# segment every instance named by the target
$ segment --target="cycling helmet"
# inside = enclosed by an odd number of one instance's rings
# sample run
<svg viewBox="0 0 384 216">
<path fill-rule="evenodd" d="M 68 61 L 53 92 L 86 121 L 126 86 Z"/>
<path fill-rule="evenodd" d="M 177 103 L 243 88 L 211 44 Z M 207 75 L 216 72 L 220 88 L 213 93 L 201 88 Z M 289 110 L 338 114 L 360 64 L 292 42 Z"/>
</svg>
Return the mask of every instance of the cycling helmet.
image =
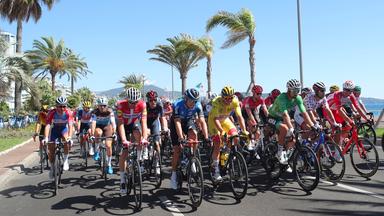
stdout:
<svg viewBox="0 0 384 216">
<path fill-rule="evenodd" d="M 337 85 L 333 85 L 329 87 L 331 88 L 329 89 L 331 93 L 338 91 L 339 91 L 339 87 Z"/>
<path fill-rule="evenodd" d="M 65 105 L 66 106 L 68 102 L 67 98 L 63 96 L 59 96 L 56 100 L 56 105 Z"/>
<path fill-rule="evenodd" d="M 217 94 L 215 93 L 210 93 L 209 96 L 210 101 L 211 100 L 217 97 Z"/>
<path fill-rule="evenodd" d="M 288 81 L 286 85 L 287 89 L 291 90 L 292 89 L 300 89 L 301 87 L 301 85 L 299 81 L 295 79 L 292 79 Z"/>
<path fill-rule="evenodd" d="M 271 96 L 275 98 L 281 94 L 281 92 L 277 89 L 273 89 L 271 93 Z"/>
<path fill-rule="evenodd" d="M 158 96 L 157 92 L 152 90 L 148 92 L 147 91 L 146 97 L 149 99 L 156 99 Z"/>
<path fill-rule="evenodd" d="M 41 110 L 48 110 L 48 105 L 44 104 L 43 106 L 42 104 Z"/>
<path fill-rule="evenodd" d="M 223 96 L 230 96 L 234 95 L 234 89 L 230 86 L 226 86 L 222 89 L 221 94 Z"/>
<path fill-rule="evenodd" d="M 98 98 L 96 102 L 98 106 L 99 105 L 108 105 L 108 100 L 106 98 L 102 97 L 100 98 Z"/>
<path fill-rule="evenodd" d="M 310 93 L 311 91 L 311 89 L 307 87 L 306 87 L 301 90 L 302 95 L 303 93 L 306 94 Z"/>
<path fill-rule="evenodd" d="M 344 82 L 343 85 L 343 89 L 349 90 L 353 90 L 355 87 L 354 83 L 352 82 L 354 81 L 348 80 Z"/>
<path fill-rule="evenodd" d="M 255 94 L 260 94 L 264 91 L 263 90 L 262 86 L 258 85 L 254 85 L 252 88 L 252 92 Z"/>
<path fill-rule="evenodd" d="M 243 94 L 240 92 L 236 92 L 234 93 L 240 102 L 241 101 L 245 98 L 244 97 Z"/>
<path fill-rule="evenodd" d="M 187 89 L 184 94 L 185 96 L 186 97 L 194 101 L 197 101 L 199 98 L 199 93 L 196 89 L 192 88 L 188 89 Z"/>
<path fill-rule="evenodd" d="M 314 83 L 312 87 L 314 91 L 325 90 L 326 88 L 325 84 L 322 82 L 318 82 Z"/>
<path fill-rule="evenodd" d="M 361 86 L 355 86 L 354 91 L 360 93 L 361 93 L 361 89 L 362 91 Z"/>
<path fill-rule="evenodd" d="M 90 101 L 85 101 L 82 103 L 82 107 L 84 108 L 87 107 L 85 108 L 90 108 L 92 105 Z"/>
<path fill-rule="evenodd" d="M 131 102 L 136 102 L 141 99 L 141 93 L 137 88 L 131 87 L 126 90 L 126 99 Z"/>
</svg>

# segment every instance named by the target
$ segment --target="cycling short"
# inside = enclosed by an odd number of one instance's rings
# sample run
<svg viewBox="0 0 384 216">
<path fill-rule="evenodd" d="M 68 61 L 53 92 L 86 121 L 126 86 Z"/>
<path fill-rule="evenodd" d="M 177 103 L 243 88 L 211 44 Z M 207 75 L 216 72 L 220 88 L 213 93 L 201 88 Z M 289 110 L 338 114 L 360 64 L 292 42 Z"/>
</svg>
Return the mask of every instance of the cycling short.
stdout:
<svg viewBox="0 0 384 216">
<path fill-rule="evenodd" d="M 39 131 L 39 136 L 40 136 L 44 137 L 45 131 L 45 125 L 41 125 L 40 132 Z"/>
<path fill-rule="evenodd" d="M 151 122 L 148 122 L 148 129 L 150 129 L 151 136 L 152 135 L 157 135 L 154 138 L 156 142 L 159 142 L 160 140 L 160 135 L 159 137 L 160 131 L 160 123 L 159 119 L 157 119 Z"/>
<path fill-rule="evenodd" d="M 279 129 L 281 125 L 282 123 L 283 125 L 283 119 L 280 118 L 268 117 L 267 122 L 270 124 L 274 125 L 277 130 L 279 130 Z"/>
<path fill-rule="evenodd" d="M 339 112 L 339 110 L 331 110 L 333 115 L 334 115 L 335 120 L 338 124 L 339 123 L 343 124 L 345 121 L 342 117 Z"/>
<path fill-rule="evenodd" d="M 86 131 L 88 131 L 90 127 L 90 123 L 80 123 L 80 128 L 79 132 L 82 133 L 83 133 L 84 129 Z"/>
<path fill-rule="evenodd" d="M 65 126 L 54 126 L 51 131 L 51 133 L 49 141 L 51 142 L 56 140 L 57 139 L 64 137 L 64 135 L 68 134 L 68 128 Z"/>
<path fill-rule="evenodd" d="M 124 125 L 125 133 L 127 139 L 129 139 L 130 136 L 128 136 L 132 134 L 134 130 L 138 130 L 140 133 L 141 134 L 142 134 L 142 130 L 141 125 L 138 121 L 137 123 L 132 123 L 128 125 Z"/>
<path fill-rule="evenodd" d="M 103 131 L 103 135 L 101 136 L 109 137 L 113 135 L 112 132 L 113 132 L 112 128 L 113 129 L 111 124 L 104 125 L 98 124 L 97 123 L 96 128 L 102 129 L 101 130 Z"/>
<path fill-rule="evenodd" d="M 234 134 L 232 133 L 237 132 L 236 126 L 233 123 L 229 118 L 226 118 L 224 121 L 220 121 L 221 125 L 221 126 L 226 134 Z M 208 129 L 210 137 L 211 136 L 218 135 L 220 134 L 215 125 L 214 122 L 209 122 Z"/>
<path fill-rule="evenodd" d="M 194 119 L 191 119 L 187 120 L 181 120 L 182 133 L 187 134 L 189 130 L 192 130 L 197 131 L 197 128 Z M 170 126 L 172 145 L 174 146 L 179 144 L 178 137 L 176 130 L 175 121 L 174 123 L 174 118 L 171 118 Z"/>
</svg>

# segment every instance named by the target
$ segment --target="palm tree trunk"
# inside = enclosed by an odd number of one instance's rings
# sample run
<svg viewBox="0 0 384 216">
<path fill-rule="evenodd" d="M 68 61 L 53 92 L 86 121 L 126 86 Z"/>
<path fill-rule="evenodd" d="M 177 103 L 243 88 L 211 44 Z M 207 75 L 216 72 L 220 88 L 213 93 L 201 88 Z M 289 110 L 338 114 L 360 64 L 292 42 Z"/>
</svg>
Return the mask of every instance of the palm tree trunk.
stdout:
<svg viewBox="0 0 384 216">
<path fill-rule="evenodd" d="M 180 72 L 180 77 L 182 81 L 182 93 L 183 95 L 186 89 L 186 85 L 187 73 L 185 72 Z"/>
<path fill-rule="evenodd" d="M 17 79 L 15 80 L 14 105 L 15 113 L 17 113 L 20 111 L 21 107 L 21 98 L 22 88 L 21 81 Z M 18 19 L 17 24 L 17 36 L 16 49 L 16 53 L 22 54 L 22 32 L 23 24 L 21 19 Z"/>
<path fill-rule="evenodd" d="M 55 73 L 51 71 L 50 73 L 51 75 L 51 88 L 52 92 L 55 92 Z"/>
<path fill-rule="evenodd" d="M 207 90 L 210 94 L 211 92 L 211 70 L 212 72 L 211 63 L 211 58 L 209 57 L 207 57 L 207 66 L 206 70 L 207 82 L 208 90 Z"/>
<path fill-rule="evenodd" d="M 255 55 L 254 51 L 255 41 L 254 37 L 250 37 L 249 40 L 250 45 L 249 54 L 250 71 L 250 73 L 251 83 L 255 84 L 255 59 L 254 55 Z"/>
<path fill-rule="evenodd" d="M 74 91 L 74 78 L 72 74 L 71 76 L 71 95 L 73 95 Z"/>
</svg>

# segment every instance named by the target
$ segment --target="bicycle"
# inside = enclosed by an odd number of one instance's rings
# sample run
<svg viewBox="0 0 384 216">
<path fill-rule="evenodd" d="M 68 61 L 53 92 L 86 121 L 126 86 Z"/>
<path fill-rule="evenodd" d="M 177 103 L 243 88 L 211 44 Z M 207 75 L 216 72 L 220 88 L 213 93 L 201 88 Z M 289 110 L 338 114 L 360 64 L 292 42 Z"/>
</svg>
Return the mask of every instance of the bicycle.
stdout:
<svg viewBox="0 0 384 216">
<path fill-rule="evenodd" d="M 169 132 L 167 131 L 161 131 L 161 154 L 160 154 L 162 158 L 162 163 L 164 160 L 165 159 L 162 157 L 167 157 L 165 158 L 170 159 L 173 154 L 173 148 L 172 143 Z"/>
<path fill-rule="evenodd" d="M 53 167 L 53 174 L 54 178 L 53 182 L 54 186 L 54 194 L 57 195 L 58 190 L 58 186 L 61 182 L 61 178 L 63 171 L 63 163 L 64 159 L 63 155 L 64 147 L 64 143 L 62 139 L 58 138 L 53 142 L 48 142 L 48 144 L 55 144 L 55 149 Z"/>
<path fill-rule="evenodd" d="M 235 135 L 228 138 L 228 140 L 225 133 L 224 138 L 224 143 L 223 141 L 220 148 L 219 159 L 220 157 L 219 167 L 221 176 L 224 177 L 228 174 L 231 187 L 235 199 L 240 200 L 245 197 L 248 187 L 248 170 L 246 162 L 241 152 L 242 152 L 241 147 L 234 143 L 235 139 L 240 138 L 245 136 Z M 221 182 L 215 181 L 212 175 L 214 167 L 212 165 L 212 160 L 211 162 L 211 168 L 210 173 L 213 186 L 214 190 L 218 187 Z M 210 161 L 212 157 L 213 150 L 211 153 Z"/>
<path fill-rule="evenodd" d="M 80 157 L 84 159 L 85 168 L 89 167 L 88 166 L 88 159 L 89 143 L 89 135 L 88 130 L 83 130 L 82 134 L 81 134 L 83 142 L 83 145 L 80 145 Z"/>
<path fill-rule="evenodd" d="M 40 165 L 40 172 L 43 173 L 44 167 L 45 163 L 46 165 L 47 170 L 49 168 L 48 155 L 47 145 L 43 142 L 41 148 L 39 148 Z M 39 135 L 39 139 L 41 143 L 43 139 L 44 139 L 44 137 L 43 135 Z"/>
<path fill-rule="evenodd" d="M 276 155 L 278 150 L 278 142 L 272 142 L 267 145 L 270 154 L 268 164 L 270 166 L 270 170 L 266 173 L 272 181 L 276 180 L 280 177 L 282 173 L 288 169 L 288 164 L 292 167 L 293 172 L 297 181 L 299 185 L 304 191 L 308 192 L 314 190 L 317 186 L 319 182 L 320 176 L 320 167 L 316 155 L 313 150 L 309 147 L 303 144 L 302 139 L 299 135 L 303 133 L 309 132 L 305 130 L 296 130 L 294 136 L 287 137 L 285 141 L 286 144 L 292 141 L 294 137 L 295 141 L 294 147 L 288 157 L 288 162 L 289 163 L 285 165 L 280 163 Z"/>
<path fill-rule="evenodd" d="M 304 144 L 312 148 L 312 150 L 316 153 L 319 160 L 320 170 L 324 173 L 328 180 L 334 181 L 338 181 L 342 179 L 344 175 L 345 171 L 345 159 L 340 148 L 336 143 L 329 139 L 326 138 L 331 136 L 331 129 L 320 129 L 318 132 L 313 134 L 315 135 L 308 139 L 303 140 L 303 144 Z M 325 122 L 322 123 L 325 125 Z"/>
<path fill-rule="evenodd" d="M 128 150 L 128 156 L 126 160 L 126 165 L 125 178 L 127 194 L 126 195 L 128 201 L 128 196 L 131 192 L 132 188 L 135 201 L 135 206 L 136 210 L 140 210 L 141 209 L 142 201 L 142 176 L 139 163 L 138 161 L 137 146 L 142 145 L 138 143 L 130 143 L 128 148 L 124 146 L 122 150 Z"/>
<path fill-rule="evenodd" d="M 201 144 L 203 141 L 185 140 L 181 140 L 180 143 L 182 150 L 176 172 L 179 192 L 181 192 L 182 188 L 182 184 L 184 177 L 186 177 L 189 196 L 193 206 L 196 208 L 200 206 L 202 202 L 202 200 L 204 193 L 204 178 L 201 163 L 199 159 L 196 154 L 198 147 L 197 145 Z"/>
<path fill-rule="evenodd" d="M 379 158 L 378 153 L 374 145 L 370 140 L 359 134 L 358 130 L 361 123 L 359 119 L 355 120 L 355 124 L 349 132 L 348 141 L 345 143 L 343 145 L 342 155 L 344 156 L 349 152 L 351 160 L 352 165 L 355 170 L 359 175 L 363 177 L 368 178 L 372 176 L 377 172 L 379 165 Z M 361 164 L 356 162 L 360 158 L 361 160 Z M 370 171 L 363 172 L 368 169 Z M 373 153 L 370 156 L 369 153 Z M 375 163 L 372 165 L 370 164 Z"/>
<path fill-rule="evenodd" d="M 373 113 L 371 112 L 366 114 L 371 118 L 369 118 L 370 120 L 366 122 L 362 123 L 361 121 L 360 124 L 358 126 L 358 134 L 363 136 L 363 137 L 368 139 L 375 145 L 377 140 L 376 133 L 376 132 L 373 127 L 374 123 L 373 119 L 374 119 Z"/>
<path fill-rule="evenodd" d="M 112 136 L 107 136 L 109 137 L 94 137 L 96 138 L 92 141 L 95 142 L 95 140 L 98 140 L 100 143 L 99 148 L 100 154 L 100 158 L 98 161 L 99 167 L 101 171 L 101 178 L 104 178 L 104 180 L 106 183 L 108 179 L 107 168 L 108 164 L 106 156 L 106 147 L 105 143 L 106 139 L 113 139 L 116 137 Z"/>
<path fill-rule="evenodd" d="M 147 147 L 148 149 L 148 159 L 144 161 L 144 166 L 146 170 L 147 178 L 149 179 L 154 176 L 156 184 L 155 186 L 157 190 L 161 186 L 162 180 L 162 165 L 160 152 L 157 151 L 156 145 L 155 141 L 156 137 L 161 136 L 157 134 L 148 136 L 148 143 L 149 143 Z"/>
</svg>

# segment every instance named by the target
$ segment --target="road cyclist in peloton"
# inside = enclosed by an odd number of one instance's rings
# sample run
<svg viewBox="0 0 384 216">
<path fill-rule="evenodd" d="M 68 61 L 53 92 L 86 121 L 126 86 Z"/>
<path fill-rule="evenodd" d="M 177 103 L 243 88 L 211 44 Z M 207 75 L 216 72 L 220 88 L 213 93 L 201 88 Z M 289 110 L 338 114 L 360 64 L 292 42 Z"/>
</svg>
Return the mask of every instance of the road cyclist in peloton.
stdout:
<svg viewBox="0 0 384 216">
<path fill-rule="evenodd" d="M 80 141 L 80 149 L 81 151 L 87 148 L 82 148 L 82 147 L 84 144 L 83 136 L 83 132 L 86 131 L 89 135 L 90 133 L 90 123 L 92 114 L 92 110 L 91 109 L 92 103 L 89 101 L 84 101 L 82 104 L 82 109 L 79 109 L 76 113 L 78 121 L 77 128 L 78 133 Z M 94 150 L 92 144 L 89 149 L 89 155 L 93 156 L 94 154 Z M 80 155 L 86 154 L 88 153 L 80 152 Z"/>
</svg>

